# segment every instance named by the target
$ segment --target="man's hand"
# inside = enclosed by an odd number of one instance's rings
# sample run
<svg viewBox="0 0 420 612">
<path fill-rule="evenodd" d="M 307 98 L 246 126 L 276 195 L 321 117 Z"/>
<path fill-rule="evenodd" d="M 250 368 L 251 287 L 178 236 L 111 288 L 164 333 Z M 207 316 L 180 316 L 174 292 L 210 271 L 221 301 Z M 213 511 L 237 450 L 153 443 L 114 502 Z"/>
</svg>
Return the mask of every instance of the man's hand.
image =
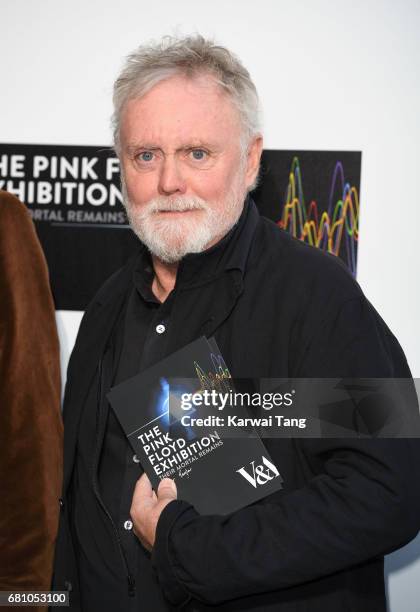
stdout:
<svg viewBox="0 0 420 612">
<path fill-rule="evenodd" d="M 130 513 L 133 523 L 133 530 L 136 535 L 144 547 L 150 551 L 154 545 L 156 528 L 161 512 L 170 501 L 177 499 L 177 491 L 175 483 L 171 478 L 164 478 L 160 483 L 156 494 L 152 489 L 150 481 L 145 472 L 137 481 L 134 493 Z"/>
</svg>

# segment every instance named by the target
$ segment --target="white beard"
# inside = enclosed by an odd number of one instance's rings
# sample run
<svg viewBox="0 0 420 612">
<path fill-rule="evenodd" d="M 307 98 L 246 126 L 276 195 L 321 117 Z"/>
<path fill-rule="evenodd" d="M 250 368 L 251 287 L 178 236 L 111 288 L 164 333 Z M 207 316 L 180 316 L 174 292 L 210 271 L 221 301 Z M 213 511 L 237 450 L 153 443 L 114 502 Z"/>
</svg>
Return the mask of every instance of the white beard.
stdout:
<svg viewBox="0 0 420 612">
<path fill-rule="evenodd" d="M 223 214 L 216 212 L 208 202 L 196 196 L 159 196 L 149 201 L 139 209 L 129 200 L 124 180 L 122 177 L 122 192 L 127 215 L 131 226 L 134 232 L 154 256 L 166 263 L 174 263 L 180 261 L 186 254 L 203 252 L 208 245 L 221 239 L 233 226 L 239 218 L 242 211 L 246 190 L 240 187 L 239 171 L 234 186 L 224 199 Z M 191 210 L 196 212 L 176 215 L 172 218 L 158 211 L 182 211 Z"/>
</svg>

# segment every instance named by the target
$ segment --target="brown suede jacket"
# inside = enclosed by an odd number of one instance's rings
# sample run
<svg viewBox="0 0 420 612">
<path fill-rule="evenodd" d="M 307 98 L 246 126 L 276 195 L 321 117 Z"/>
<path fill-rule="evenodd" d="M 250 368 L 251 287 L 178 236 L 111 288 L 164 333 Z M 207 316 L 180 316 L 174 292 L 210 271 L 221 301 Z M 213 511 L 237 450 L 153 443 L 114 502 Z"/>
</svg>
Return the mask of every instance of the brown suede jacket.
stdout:
<svg viewBox="0 0 420 612">
<path fill-rule="evenodd" d="M 54 306 L 49 284 L 47 265 L 30 216 L 24 204 L 8 193 L 0 190 L 0 498 L 0 590 L 50 589 L 53 555 L 58 519 L 58 500 L 62 477 L 62 422 L 60 410 L 60 382 L 59 347 Z"/>
</svg>

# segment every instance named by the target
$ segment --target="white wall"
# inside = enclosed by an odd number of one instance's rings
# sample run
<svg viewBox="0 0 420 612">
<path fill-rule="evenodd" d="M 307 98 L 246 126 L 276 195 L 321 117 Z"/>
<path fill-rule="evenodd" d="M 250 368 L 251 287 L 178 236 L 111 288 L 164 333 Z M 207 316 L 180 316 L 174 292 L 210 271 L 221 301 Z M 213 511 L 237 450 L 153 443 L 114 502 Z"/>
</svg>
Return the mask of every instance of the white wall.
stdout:
<svg viewBox="0 0 420 612">
<path fill-rule="evenodd" d="M 197 31 L 213 36 L 237 52 L 253 75 L 265 107 L 266 148 L 362 150 L 361 220 L 358 268 L 358 278 L 364 291 L 402 343 L 414 375 L 420 376 L 420 335 L 417 315 L 420 311 L 417 170 L 419 166 L 420 50 L 420 3 L 415 0 L 352 0 L 262 0 L 161 1 L 116 0 L 0 0 L 2 31 L 0 39 L 0 73 L 3 87 L 0 99 L 0 142 L 97 145 L 110 144 L 111 85 L 125 55 L 141 42 L 168 33 Z M 415 590 L 420 577 L 420 539 L 388 558 L 391 612 L 413 612 L 418 609 L 415 603 Z M 58 317 L 64 368 L 80 322 L 80 313 L 59 312 Z"/>
</svg>

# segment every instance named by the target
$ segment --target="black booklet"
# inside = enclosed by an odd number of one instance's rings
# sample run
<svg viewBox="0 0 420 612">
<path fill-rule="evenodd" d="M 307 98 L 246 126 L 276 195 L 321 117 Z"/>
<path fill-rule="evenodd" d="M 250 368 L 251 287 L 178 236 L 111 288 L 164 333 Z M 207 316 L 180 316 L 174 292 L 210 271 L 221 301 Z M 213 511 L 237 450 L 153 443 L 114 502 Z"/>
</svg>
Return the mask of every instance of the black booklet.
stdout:
<svg viewBox="0 0 420 612">
<path fill-rule="evenodd" d="M 152 487 L 156 490 L 161 479 L 167 476 L 175 480 L 179 498 L 188 501 L 202 514 L 227 514 L 252 503 L 282 488 L 283 479 L 263 443 L 255 431 L 246 430 L 230 435 L 226 427 L 217 427 L 217 415 L 221 424 L 224 417 L 220 416 L 219 408 L 209 404 L 212 389 L 227 397 L 233 388 L 233 380 L 214 339 L 207 339 L 203 336 L 132 378 L 112 388 L 107 397 L 131 444 L 151 482 Z M 207 405 L 195 406 L 189 399 L 194 394 L 207 395 Z M 230 410 L 225 403 L 224 413 Z M 206 415 L 208 423 L 203 426 Z"/>
</svg>

